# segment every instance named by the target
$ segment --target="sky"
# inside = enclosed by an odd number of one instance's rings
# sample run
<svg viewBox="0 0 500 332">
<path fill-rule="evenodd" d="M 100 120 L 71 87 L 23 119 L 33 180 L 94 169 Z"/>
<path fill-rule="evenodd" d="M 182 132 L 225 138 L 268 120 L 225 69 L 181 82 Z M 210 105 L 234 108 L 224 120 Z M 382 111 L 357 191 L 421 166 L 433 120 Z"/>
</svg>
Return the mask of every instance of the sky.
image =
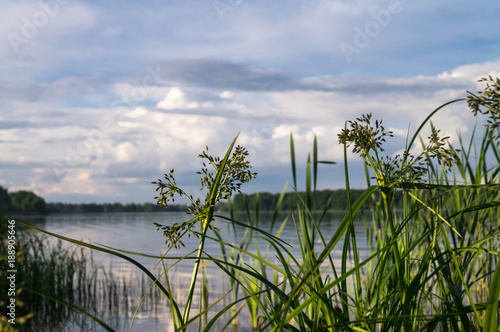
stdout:
<svg viewBox="0 0 500 332">
<path fill-rule="evenodd" d="M 277 1 L 222 0 L 82 1 L 70 0 L 16 1 L 0 0 L 0 185 L 12 191 L 31 190 L 49 202 L 154 202 L 155 188 L 151 183 L 173 168 L 178 185 L 191 195 L 200 195 L 199 171 L 202 160 L 197 157 L 207 146 L 214 155 L 222 156 L 239 132 L 237 143 L 246 147 L 250 153 L 249 159 L 258 177 L 242 187 L 244 192 L 280 192 L 291 179 L 289 136 L 293 132 L 298 165 L 298 189 L 304 189 L 304 167 L 316 134 L 320 160 L 336 161 L 337 165 L 319 165 L 318 189 L 334 189 L 345 187 L 343 147 L 338 144 L 337 135 L 348 121 L 370 112 L 396 134 L 386 145 L 387 154 L 402 153 L 408 131 L 412 133 L 428 114 L 445 102 L 466 97 L 466 91 L 478 91 L 484 86 L 476 80 L 489 75 L 500 76 L 500 39 L 498 18 L 500 1 L 456 1 L 392 0 L 388 1 L 290 0 Z M 456 102 L 440 111 L 432 121 L 456 144 L 458 131 L 465 135 L 471 132 L 476 122 L 465 102 Z M 366 185 L 360 157 L 350 153 L 348 158 L 351 186 L 362 188 Z"/>
</svg>

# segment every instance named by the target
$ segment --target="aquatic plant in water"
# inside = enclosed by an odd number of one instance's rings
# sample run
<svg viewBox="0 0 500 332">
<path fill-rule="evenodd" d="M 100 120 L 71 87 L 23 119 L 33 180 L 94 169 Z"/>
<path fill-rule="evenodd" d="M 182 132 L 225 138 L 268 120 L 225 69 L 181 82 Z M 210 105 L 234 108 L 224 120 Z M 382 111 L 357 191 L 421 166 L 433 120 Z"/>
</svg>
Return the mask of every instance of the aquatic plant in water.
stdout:
<svg viewBox="0 0 500 332">
<path fill-rule="evenodd" d="M 203 175 L 200 177 L 201 185 L 201 190 L 207 190 L 204 201 L 187 194 L 183 189 L 177 186 L 174 176 L 174 168 L 168 174 L 164 174 L 165 182 L 160 179 L 156 182 L 151 182 L 158 186 L 155 191 L 160 193 L 156 198 L 157 204 L 168 208 L 168 201 L 174 202 L 174 195 L 185 196 L 189 199 L 191 204 L 189 210 L 194 218 L 180 224 L 174 223 L 170 225 L 163 225 L 155 223 L 158 228 L 163 230 L 163 236 L 167 238 L 166 242 L 172 246 L 177 248 L 184 243 L 179 239 L 187 232 L 190 235 L 198 236 L 194 226 L 199 222 L 203 222 L 203 228 L 207 227 L 211 228 L 214 226 L 211 223 L 213 215 L 209 217 L 210 210 L 214 208 L 215 204 L 222 199 L 228 199 L 236 191 L 240 193 L 241 185 L 248 182 L 257 176 L 257 173 L 252 173 L 250 162 L 246 160 L 248 153 L 246 149 L 241 146 L 237 146 L 231 156 L 223 164 L 219 157 L 214 157 L 208 154 L 208 145 L 205 150 L 198 156 L 207 161 L 203 163 L 202 171 L 196 173 Z M 213 168 L 213 171 L 208 168 L 207 164 Z M 215 175 L 220 173 L 220 178 Z"/>
<path fill-rule="evenodd" d="M 468 91 L 468 104 L 475 116 L 481 114 L 488 115 L 488 119 L 485 126 L 488 130 L 490 140 L 495 140 L 498 145 L 500 141 L 500 132 L 495 133 L 495 131 L 499 131 L 500 125 L 500 78 L 493 79 L 490 75 L 489 77 L 480 79 L 479 82 L 487 82 L 484 91 L 479 91 L 475 94 Z"/>
<path fill-rule="evenodd" d="M 344 128 L 338 136 L 338 140 L 340 144 L 346 144 L 347 147 L 353 146 L 353 153 L 359 153 L 365 164 L 371 168 L 375 174 L 375 178 L 381 187 L 398 187 L 405 183 L 421 183 L 429 180 L 427 177 L 429 168 L 429 162 L 433 159 L 437 160 L 439 164 L 443 164 L 448 171 L 460 161 L 458 153 L 461 151 L 450 147 L 446 148 L 448 136 L 444 137 L 439 136 L 440 131 L 431 123 L 431 135 L 428 137 L 429 141 L 424 150 L 416 157 L 409 153 L 411 146 L 407 146 L 402 156 L 397 153 L 393 158 L 381 153 L 385 151 L 382 146 L 387 137 L 393 137 L 393 131 L 386 131 L 382 124 L 382 120 L 376 120 L 374 127 L 371 122 L 372 114 L 365 114 L 353 121 L 348 121 L 350 128 Z M 424 158 L 427 153 L 431 158 Z"/>
<path fill-rule="evenodd" d="M 191 204 L 190 211 L 194 218 L 180 224 L 164 225 L 154 223 L 163 233 L 171 247 L 178 247 L 183 244 L 181 239 L 185 234 L 194 235 L 200 239 L 189 287 L 184 314 L 180 317 L 175 317 L 174 326 L 180 326 L 183 331 L 189 323 L 191 309 L 198 273 L 205 255 L 204 248 L 208 229 L 216 230 L 212 224 L 216 203 L 223 199 L 228 199 L 234 191 L 239 191 L 242 184 L 248 182 L 258 175 L 250 171 L 251 165 L 246 159 L 248 152 L 244 147 L 238 146 L 233 150 L 238 135 L 233 141 L 222 160 L 218 157 L 214 157 L 208 154 L 208 148 L 198 156 L 205 160 L 201 172 L 201 190 L 206 190 L 206 195 L 204 201 L 189 195 L 176 184 L 173 168 L 168 174 L 164 174 L 165 182 L 160 179 L 152 183 L 158 186 L 159 195 L 155 198 L 158 204 L 168 207 L 167 202 L 174 199 L 175 194 L 188 197 Z M 195 230 L 196 223 L 200 225 L 199 231 Z M 177 307 L 177 316 L 181 315 Z"/>
</svg>

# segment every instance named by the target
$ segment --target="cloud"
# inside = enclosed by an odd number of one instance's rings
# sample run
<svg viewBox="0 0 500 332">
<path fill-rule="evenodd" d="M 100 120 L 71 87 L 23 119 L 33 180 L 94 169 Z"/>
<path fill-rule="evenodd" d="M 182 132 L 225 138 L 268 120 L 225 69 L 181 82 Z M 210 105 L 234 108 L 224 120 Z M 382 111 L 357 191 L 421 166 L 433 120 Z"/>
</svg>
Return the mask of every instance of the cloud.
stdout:
<svg viewBox="0 0 500 332">
<path fill-rule="evenodd" d="M 137 118 L 142 117 L 147 115 L 148 111 L 145 107 L 137 107 L 137 108 L 129 112 L 128 112 L 126 116 L 130 118 Z"/>
<path fill-rule="evenodd" d="M 220 98 L 225 99 L 231 99 L 235 96 L 234 95 L 231 91 L 224 90 L 226 91 L 221 92 L 219 95 Z"/>
<path fill-rule="evenodd" d="M 481 78 L 491 76 L 496 77 L 500 77 L 500 59 L 493 61 L 488 61 L 481 63 L 470 64 L 464 65 L 459 66 L 449 72 L 444 72 L 437 77 L 439 78 L 448 79 L 465 80 L 463 81 L 477 80 Z"/>
<path fill-rule="evenodd" d="M 199 167 L 197 155 L 207 144 L 214 154 L 221 155 L 239 131 L 239 142 L 250 149 L 252 162 L 261 174 L 260 185 L 269 190 L 280 191 L 289 171 L 289 133 L 294 133 L 298 159 L 305 160 L 317 134 L 322 159 L 342 160 L 342 151 L 336 143 L 336 135 L 348 120 L 369 112 L 399 134 L 398 140 L 389 143 L 388 152 L 397 152 L 404 133 L 411 131 L 433 110 L 441 104 L 482 88 L 475 80 L 486 75 L 500 76 L 499 44 L 495 26 L 500 3 L 481 0 L 473 4 L 462 0 L 458 4 L 402 1 L 403 11 L 392 15 L 388 23 L 348 64 L 339 47 L 340 42 L 353 43 L 357 31 L 376 19 L 374 13 L 387 9 L 386 3 L 363 0 L 350 2 L 323 0 L 269 2 L 260 0 L 241 2 L 221 17 L 210 2 L 152 1 L 147 5 L 129 2 L 117 6 L 112 2 L 60 2 L 57 13 L 51 16 L 41 6 L 58 0 L 9 2 L 2 6 L 0 35 L 23 34 L 37 14 L 41 20 L 45 12 L 49 20 L 39 26 L 33 36 L 20 43 L 16 52 L 8 38 L 0 39 L 0 141 L 2 145 L 1 176 L 17 187 L 35 188 L 52 199 L 70 197 L 74 189 L 82 197 L 105 200 L 105 196 L 123 200 L 133 196 L 138 201 L 149 199 L 151 188 L 146 182 L 172 167 L 178 169 L 180 180 L 194 186 L 197 179 L 192 173 Z M 450 105 L 436 115 L 435 120 L 444 133 L 454 136 L 456 128 L 468 134 L 476 122 L 463 102 Z M 55 161 L 68 171 L 61 177 L 55 176 L 51 166 Z M 324 185 L 343 185 L 333 180 Z"/>
<path fill-rule="evenodd" d="M 0 130 L 10 129 L 21 128 L 27 128 L 32 126 L 32 124 L 27 121 L 3 121 L 1 122 L 0 123 Z"/>
<path fill-rule="evenodd" d="M 92 77 L 77 77 L 70 76 L 58 79 L 52 82 L 37 82 L 22 80 L 0 80 L 0 96 L 2 99 L 2 103 L 13 105 L 23 105 L 39 102 L 49 103 L 53 105 L 56 99 L 59 103 L 64 103 L 66 99 L 74 97 L 87 98 L 92 95 L 98 94 L 96 90 L 106 88 L 102 80 Z"/>
<path fill-rule="evenodd" d="M 159 102 L 156 107 L 168 110 L 175 109 L 180 109 L 184 108 L 191 109 L 195 109 L 199 107 L 199 104 L 196 102 L 191 102 L 187 101 L 186 97 L 183 91 L 178 87 L 171 87 L 165 98 Z"/>
<path fill-rule="evenodd" d="M 283 72 L 242 64 L 237 64 L 230 61 L 197 59 L 177 60 L 161 64 L 159 71 L 163 80 L 182 84 L 193 87 L 228 89 L 219 94 L 219 98 L 230 99 L 234 94 L 229 89 L 254 92 L 320 91 L 359 95 L 365 95 L 391 93 L 407 93 L 423 95 L 429 95 L 441 90 L 448 89 L 457 90 L 470 88 L 472 80 L 489 75 L 496 75 L 500 67 L 500 61 L 491 61 L 480 64 L 461 66 L 448 72 L 443 72 L 435 76 L 422 76 L 399 78 L 357 77 L 338 77 L 330 75 L 310 76 L 295 80 Z M 184 105 L 184 95 L 180 87 L 173 87 L 172 95 L 164 100 L 168 109 L 172 109 L 174 104 Z M 194 105 L 188 108 L 195 108 Z M 169 97 L 172 101 L 167 101 Z"/>
<path fill-rule="evenodd" d="M 54 0 L 38 2 L 33 1 L 18 3 L 11 3 L 2 11 L 3 15 L 2 20 L 5 23 L 0 31 L 1 34 L 7 37 L 1 42 L 0 55 L 4 57 L 25 57 L 34 52 L 43 57 L 47 55 L 46 51 L 49 45 L 56 44 L 62 40 L 68 42 L 78 34 L 93 26 L 96 21 L 96 10 L 87 4 Z M 71 52 L 71 48 L 60 48 L 61 54 L 67 54 Z"/>
<path fill-rule="evenodd" d="M 298 86 L 296 82 L 282 73 L 278 71 L 260 67 L 234 63 L 230 61 L 224 60 L 190 59 L 180 59 L 162 63 L 160 66 L 161 77 L 165 80 L 183 84 L 223 89 L 232 89 L 252 91 L 287 90 L 292 89 Z"/>
<path fill-rule="evenodd" d="M 397 78 L 393 79 L 389 78 L 364 77 L 343 78 L 328 76 L 304 78 L 303 85 L 312 90 L 337 92 L 348 95 L 372 95 L 402 93 L 409 93 L 423 95 L 429 95 L 443 89 L 462 89 L 470 85 L 470 76 L 465 80 L 461 80 L 444 76 L 432 77 L 427 77 L 421 76 L 406 78 Z"/>
<path fill-rule="evenodd" d="M 155 91 L 142 104 L 128 111 L 112 113 L 109 129 L 93 137 L 95 142 L 89 152 L 81 156 L 80 161 L 68 166 L 65 158 L 73 160 L 83 146 L 87 146 L 91 131 L 99 128 L 100 118 L 97 114 L 78 125 L 71 126 L 62 122 L 57 132 L 51 132 L 49 128 L 33 130 L 28 124 L 25 128 L 17 128 L 19 134 L 32 144 L 32 149 L 24 145 L 18 153 L 33 161 L 35 154 L 39 162 L 51 163 L 51 158 L 68 168 L 58 181 L 49 166 L 45 172 L 32 172 L 26 181 L 40 193 L 54 198 L 73 191 L 71 184 L 83 183 L 78 193 L 92 197 L 125 195 L 121 190 L 127 186 L 136 186 L 135 196 L 149 197 L 151 189 L 147 184 L 171 168 L 176 168 L 179 179 L 196 193 L 199 185 L 195 173 L 201 165 L 197 156 L 207 144 L 215 155 L 222 155 L 233 138 L 240 132 L 238 143 L 247 147 L 255 170 L 263 174 L 263 178 L 269 178 L 268 171 L 280 174 L 279 169 L 285 170 L 280 176 L 276 176 L 275 191 L 279 191 L 286 181 L 289 167 L 289 134 L 293 132 L 298 162 L 304 162 L 317 135 L 320 159 L 342 162 L 343 150 L 337 143 L 337 135 L 348 121 L 364 113 L 372 112 L 375 119 L 384 119 L 385 125 L 404 137 L 408 131 L 412 132 L 429 113 L 444 102 L 464 96 L 466 89 L 476 89 L 476 78 L 488 69 L 487 73 L 500 69 L 499 62 L 486 63 L 462 66 L 435 76 L 424 76 L 400 78 L 352 78 L 343 80 L 330 76 L 321 76 L 296 79 L 294 84 L 301 89 L 264 91 L 250 90 L 226 90 L 219 87 L 210 88 L 193 84 L 180 87 L 154 87 Z M 451 105 L 438 114 L 435 121 L 444 134 L 454 136 L 457 127 L 465 134 L 474 122 L 464 102 Z M 401 140 L 396 138 L 387 143 L 387 154 L 395 153 L 401 150 Z M 342 180 L 334 178 L 321 184 L 325 186 L 342 186 Z M 357 156 L 349 154 L 349 160 L 355 164 L 360 161 Z M 155 98 L 157 107 L 146 105 Z M 271 188 L 271 183 L 261 183 L 264 188 Z M 3 136 L 5 140 L 13 140 L 15 136 Z M 83 114 L 90 114 L 91 110 L 82 109 Z M 36 150 L 47 151 L 43 157 Z M 204 107 L 208 101 L 212 107 Z"/>
</svg>

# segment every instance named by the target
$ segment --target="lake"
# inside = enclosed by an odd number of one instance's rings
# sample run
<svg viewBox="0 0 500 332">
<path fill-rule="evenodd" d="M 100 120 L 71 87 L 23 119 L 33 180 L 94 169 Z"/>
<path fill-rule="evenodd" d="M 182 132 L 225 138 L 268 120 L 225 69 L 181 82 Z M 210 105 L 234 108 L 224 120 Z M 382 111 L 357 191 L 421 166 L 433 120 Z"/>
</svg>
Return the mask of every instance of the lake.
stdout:
<svg viewBox="0 0 500 332">
<path fill-rule="evenodd" d="M 52 214 L 41 220 L 28 220 L 29 223 L 53 233 L 95 244 L 101 244 L 114 248 L 150 255 L 163 255 L 166 251 L 165 239 L 153 224 L 153 222 L 168 225 L 175 222 L 180 222 L 190 219 L 186 213 L 167 212 L 165 213 L 128 213 L 106 214 Z M 168 304 L 161 296 L 152 310 L 152 306 L 140 311 L 133 324 L 133 331 L 173 331 Z M 136 285 L 144 284 L 143 273 L 135 266 L 122 258 L 93 251 L 93 259 L 107 269 L 111 270 L 115 279 Z M 181 303 L 181 310 L 191 275 L 194 260 L 183 260 L 177 264 L 168 272 L 174 289 L 174 295 Z M 216 301 L 227 291 L 227 279 L 213 263 L 207 265 L 207 278 L 209 289 L 209 303 Z M 131 293 L 131 297 L 137 297 L 131 302 L 136 305 L 120 315 L 114 323 L 114 327 L 121 331 L 128 331 L 133 313 L 145 286 L 141 285 Z M 300 248 L 294 245 L 297 241 L 296 227 L 290 217 L 279 238 L 293 246 L 291 250 L 295 257 L 300 257 Z M 244 231 L 243 227 L 237 227 L 235 235 L 229 223 L 219 218 L 217 222 L 223 238 L 227 242 L 238 244 Z M 325 237 L 333 235 L 345 213 L 332 212 L 327 214 L 321 226 L 322 232 Z M 356 236 L 360 253 L 365 256 L 368 249 L 365 228 L 362 219 L 358 218 L 355 222 Z M 188 239 L 183 239 L 185 246 L 178 249 L 172 249 L 166 257 L 177 257 L 185 255 L 198 248 L 198 239 L 192 237 Z M 138 256 L 132 256 L 156 275 L 163 271 L 161 264 L 154 270 L 159 260 Z M 269 232 L 272 213 L 261 213 L 259 227 Z M 221 252 L 219 244 L 213 241 L 207 241 L 205 250 L 212 255 L 219 256 Z M 241 316 L 239 322 L 239 331 L 251 330 L 251 325 Z M 333 259 L 340 257 L 342 240 L 332 253 Z M 273 231 L 275 232 L 288 214 L 280 214 Z M 245 223 L 248 218 L 243 214 L 236 214 L 234 218 Z M 262 238 L 258 240 L 260 250 L 265 249 L 266 243 Z M 270 254 L 269 261 L 274 262 L 274 257 Z M 77 330 L 74 325 L 67 330 Z M 193 308 L 199 308 L 196 302 Z M 100 328 L 92 331 L 101 331 Z M 173 265 L 173 260 L 168 263 Z"/>
</svg>

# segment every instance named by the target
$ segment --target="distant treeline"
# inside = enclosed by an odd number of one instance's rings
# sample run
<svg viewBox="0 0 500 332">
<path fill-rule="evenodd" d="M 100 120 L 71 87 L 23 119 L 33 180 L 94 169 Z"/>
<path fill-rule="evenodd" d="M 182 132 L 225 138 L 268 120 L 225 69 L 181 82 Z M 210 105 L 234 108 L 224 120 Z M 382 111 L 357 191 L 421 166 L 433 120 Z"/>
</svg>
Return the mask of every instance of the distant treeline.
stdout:
<svg viewBox="0 0 500 332">
<path fill-rule="evenodd" d="M 32 192 L 23 190 L 9 193 L 6 189 L 0 186 L 0 213 L 15 214 L 27 214 L 46 215 L 50 213 L 109 213 L 132 212 L 188 212 L 187 205 L 169 205 L 167 210 L 166 208 L 152 203 L 142 203 L 144 204 L 130 203 L 125 204 L 119 203 L 82 203 L 78 204 L 70 203 L 46 203 L 44 199 L 38 196 Z M 232 197 L 231 202 L 234 211 L 245 211 L 245 201 L 251 208 L 255 207 L 257 197 L 259 197 L 259 209 L 262 211 L 270 211 L 274 210 L 281 194 L 262 193 L 245 195 L 240 194 Z M 347 210 L 347 197 L 345 188 L 336 190 L 325 190 L 317 191 L 314 195 L 315 209 L 323 210 L 326 206 L 329 210 Z M 284 211 L 295 209 L 299 201 L 297 194 L 293 193 L 286 193 L 282 203 L 281 210 Z M 351 199 L 353 203 L 365 190 L 354 189 L 350 191 Z M 396 194 L 394 205 L 399 209 L 402 205 L 401 194 Z M 217 205 L 217 209 L 221 211 L 228 211 L 228 203 L 222 202 Z M 301 191 L 300 195 L 305 200 L 306 194 Z"/>
<path fill-rule="evenodd" d="M 108 213 L 131 212 L 149 212 L 182 211 L 187 211 L 187 207 L 184 205 L 169 205 L 167 210 L 165 207 L 156 205 L 152 203 L 136 204 L 138 203 L 129 203 L 125 204 L 119 203 L 105 203 L 101 204 L 93 203 L 83 203 L 79 204 L 67 203 L 47 203 L 47 206 L 50 213 Z"/>
<path fill-rule="evenodd" d="M 0 214 L 20 214 L 45 215 L 49 214 L 45 200 L 37 195 L 30 191 L 21 190 L 16 192 L 8 192 L 8 190 L 0 186 Z"/>
<path fill-rule="evenodd" d="M 239 194 L 232 197 L 231 201 L 232 209 L 235 211 L 245 211 L 245 199 L 250 208 L 254 207 L 258 196 L 259 200 L 259 209 L 262 211 L 270 211 L 274 210 L 280 196 L 280 194 L 262 193 L 246 195 Z M 325 190 L 317 191 L 314 195 L 315 209 L 323 210 L 326 206 L 330 210 L 348 210 L 348 205 L 346 191 L 345 189 L 340 189 L 336 190 Z M 296 193 L 292 192 L 293 193 L 285 193 L 282 204 L 281 209 L 283 211 L 289 210 L 297 208 L 299 200 Z M 350 191 L 351 204 L 355 202 L 355 200 L 361 196 L 364 190 L 360 189 L 354 189 Z M 402 206 L 402 194 L 396 194 L 395 200 L 394 204 L 396 208 Z M 228 203 L 220 203 L 217 209 L 224 211 L 228 210 Z M 300 196 L 305 200 L 306 194 L 303 192 L 299 192 Z M 380 193 L 376 193 L 374 197 L 375 198 Z"/>
<path fill-rule="evenodd" d="M 83 203 L 79 204 L 69 203 L 46 203 L 44 199 L 30 191 L 22 190 L 15 192 L 10 192 L 6 189 L 0 186 L 0 215 L 14 215 L 18 214 L 25 215 L 46 215 L 50 213 L 106 213 L 129 212 L 153 212 L 176 211 L 188 211 L 187 205 L 169 205 L 167 210 L 163 207 L 150 203 L 139 204 L 135 203 L 129 203 L 125 204 L 119 203 L 105 203 L 101 204 L 93 203 Z"/>
</svg>

